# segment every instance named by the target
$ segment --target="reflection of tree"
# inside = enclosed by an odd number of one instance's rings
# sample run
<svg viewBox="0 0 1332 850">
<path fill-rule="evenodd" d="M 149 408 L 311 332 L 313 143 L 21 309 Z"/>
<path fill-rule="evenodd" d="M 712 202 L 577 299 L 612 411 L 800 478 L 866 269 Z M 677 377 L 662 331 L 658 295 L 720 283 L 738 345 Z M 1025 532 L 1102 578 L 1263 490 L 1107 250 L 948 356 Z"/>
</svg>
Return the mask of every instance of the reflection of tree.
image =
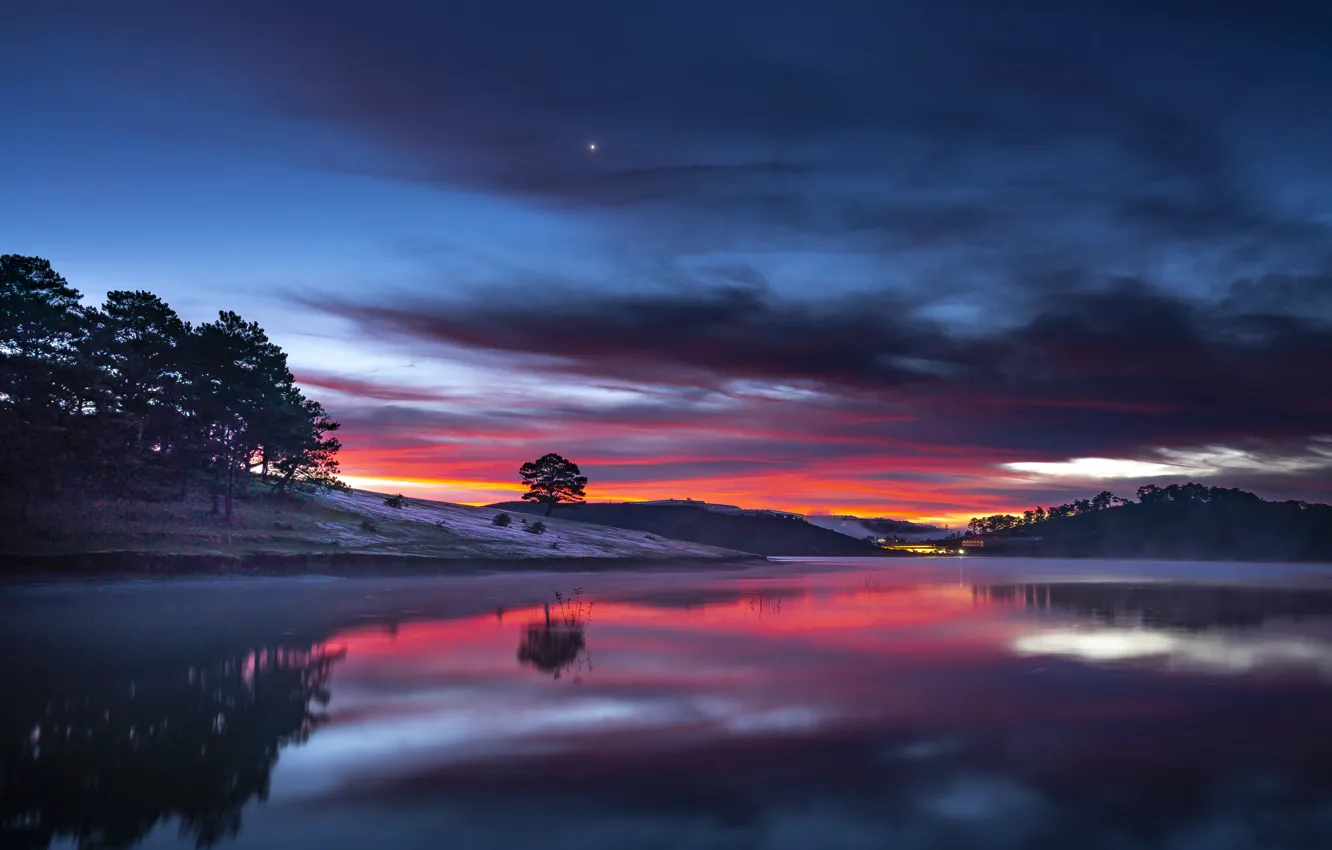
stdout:
<svg viewBox="0 0 1332 850">
<path fill-rule="evenodd" d="M 59 692 L 57 685 L 6 696 L 3 716 L 5 732 L 0 748 L 0 844 L 41 849 L 60 836 L 74 837 L 81 847 L 127 847 L 142 839 L 160 820 L 179 817 L 181 831 L 205 846 L 238 834 L 241 808 L 252 798 L 266 799 L 271 775 L 282 745 L 304 742 L 323 721 L 331 666 L 344 655 L 319 646 L 273 648 L 235 656 L 206 667 L 134 681 L 85 678 L 79 689 Z"/>
<path fill-rule="evenodd" d="M 586 629 L 591 617 L 592 603 L 584 599 L 583 592 L 579 587 L 570 598 L 555 592 L 559 610 L 553 619 L 550 604 L 544 605 L 544 621 L 527 625 L 523 629 L 517 654 L 518 662 L 529 664 L 557 679 L 586 663 L 590 671 L 590 664 L 586 656 Z"/>
<path fill-rule="evenodd" d="M 573 667 L 586 647 L 585 636 L 581 630 L 571 630 L 557 624 L 553 625 L 531 624 L 525 628 L 518 651 L 518 661 L 532 665 L 543 672 L 552 673 L 557 679 Z"/>
<path fill-rule="evenodd" d="M 1308 589 L 1168 584 L 1070 583 L 997 585 L 973 587 L 973 596 L 979 599 L 1025 604 L 1029 608 L 1066 610 L 1107 623 L 1130 620 L 1150 627 L 1200 629 L 1216 626 L 1252 626 L 1275 617 L 1325 616 L 1332 614 L 1332 592 Z"/>
<path fill-rule="evenodd" d="M 760 618 L 766 615 L 773 615 L 780 614 L 782 607 L 782 597 L 776 596 L 755 595 L 747 598 L 747 607 Z"/>
</svg>

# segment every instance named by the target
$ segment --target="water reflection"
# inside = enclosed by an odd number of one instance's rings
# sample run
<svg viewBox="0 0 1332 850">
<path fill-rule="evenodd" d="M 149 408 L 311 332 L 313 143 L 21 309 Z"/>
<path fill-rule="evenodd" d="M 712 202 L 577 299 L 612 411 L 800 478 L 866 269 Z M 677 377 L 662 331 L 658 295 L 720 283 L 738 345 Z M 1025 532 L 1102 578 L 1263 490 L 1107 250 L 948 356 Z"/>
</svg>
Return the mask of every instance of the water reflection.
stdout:
<svg viewBox="0 0 1332 850">
<path fill-rule="evenodd" d="M 1000 584 L 974 587 L 977 598 L 998 601 L 1020 602 L 1031 608 L 1064 610 L 1110 624 L 1123 623 L 1154 628 L 1204 629 L 1220 626 L 1257 626 L 1272 618 L 1326 617 L 1332 614 L 1332 592 L 1308 588 L 1148 583 L 1071 582 L 1032 584 Z"/>
<path fill-rule="evenodd" d="M 517 654 L 519 662 L 531 665 L 558 680 L 571 671 L 575 673 L 575 681 L 581 682 L 581 672 L 591 670 L 590 658 L 587 654 L 586 631 L 591 619 L 594 603 L 585 597 L 583 589 L 579 588 L 568 598 L 558 592 L 554 594 L 558 610 L 553 618 L 550 602 L 543 605 L 543 622 L 525 625 Z"/>
<path fill-rule="evenodd" d="M 757 617 L 780 615 L 784 598 L 780 595 L 769 596 L 761 595 L 749 596 L 746 602 L 748 609 Z"/>
<path fill-rule="evenodd" d="M 1332 590 L 1114 582 L 976 583 L 864 568 L 778 578 L 677 576 L 614 579 L 565 595 L 482 579 L 405 586 L 400 596 L 348 582 L 294 592 L 273 586 L 273 616 L 233 629 L 234 647 L 202 646 L 188 616 L 113 654 L 106 650 L 132 624 L 116 619 L 56 645 L 38 617 L 5 638 L 41 650 L 2 662 L 0 801 L 4 846 L 44 847 L 60 836 L 91 846 L 165 846 L 233 840 L 238 847 L 437 846 L 444 835 L 454 847 L 1075 847 L 1223 848 L 1332 846 Z M 178 637 L 154 664 L 143 660 L 164 634 Z M 71 607 L 106 604 L 93 593 Z"/>
<path fill-rule="evenodd" d="M 120 680 L 90 669 L 77 685 L 45 690 L 20 682 L 6 682 L 4 716 L 6 733 L 0 755 L 0 817 L 9 846 L 44 848 L 57 836 L 69 836 L 88 847 L 128 847 L 144 837 L 161 821 L 172 819 L 198 846 L 208 846 L 240 832 L 242 808 L 252 799 L 265 800 L 280 749 L 289 744 L 305 742 L 326 719 L 331 668 L 344 654 L 323 645 L 303 647 L 282 646 L 251 651 L 176 671 L 174 675 Z"/>
</svg>

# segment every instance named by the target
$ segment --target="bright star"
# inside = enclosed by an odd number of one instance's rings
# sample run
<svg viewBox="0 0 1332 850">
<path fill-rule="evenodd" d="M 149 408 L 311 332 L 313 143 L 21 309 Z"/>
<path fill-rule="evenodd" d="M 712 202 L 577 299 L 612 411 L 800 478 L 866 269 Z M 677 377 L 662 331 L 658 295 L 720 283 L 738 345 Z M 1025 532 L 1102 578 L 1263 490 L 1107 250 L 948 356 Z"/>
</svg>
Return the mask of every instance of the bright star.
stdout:
<svg viewBox="0 0 1332 850">
<path fill-rule="evenodd" d="M 595 152 L 597 148 L 597 146 L 595 142 L 591 142 L 593 143 L 589 143 L 589 150 Z"/>
</svg>

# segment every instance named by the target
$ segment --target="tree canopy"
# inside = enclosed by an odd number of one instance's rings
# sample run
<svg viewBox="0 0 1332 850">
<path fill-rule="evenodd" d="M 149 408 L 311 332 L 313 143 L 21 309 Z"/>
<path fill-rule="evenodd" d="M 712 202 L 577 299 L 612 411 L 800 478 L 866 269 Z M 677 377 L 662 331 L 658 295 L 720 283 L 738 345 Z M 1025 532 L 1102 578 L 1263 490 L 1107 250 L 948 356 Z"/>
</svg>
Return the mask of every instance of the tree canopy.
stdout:
<svg viewBox="0 0 1332 850">
<path fill-rule="evenodd" d="M 521 499 L 547 505 L 545 516 L 549 516 L 555 506 L 561 503 L 579 504 L 585 501 L 585 489 L 588 479 L 582 475 L 578 465 L 557 454 L 548 453 L 535 461 L 524 463 L 519 470 L 522 481 L 529 489 Z"/>
<path fill-rule="evenodd" d="M 968 523 L 968 532 L 972 534 L 982 534 L 1021 528 L 1034 525 L 1050 520 L 1096 512 L 1124 504 L 1130 501 L 1121 498 L 1108 491 L 1103 491 L 1089 499 L 1078 499 L 1066 504 L 1046 508 L 1039 506 L 1031 510 L 1024 511 L 1022 515 L 1004 514 L 972 518 Z"/>
<path fill-rule="evenodd" d="M 975 518 L 970 528 L 981 533 L 998 531 L 995 550 L 1010 554 L 1064 557 L 1136 557 L 1204 560 L 1328 561 L 1332 556 L 1332 506 L 1293 500 L 1270 502 L 1251 492 L 1190 482 L 1163 486 L 1148 484 L 1137 489 L 1138 499 L 1091 498 L 1050 509 L 1042 522 L 1011 522 L 1013 515 Z"/>
<path fill-rule="evenodd" d="M 971 518 L 967 527 L 970 534 L 982 534 L 1034 526 L 1047 521 L 1095 513 L 1111 508 L 1134 504 L 1133 500 L 1119 497 L 1108 491 L 1103 491 L 1089 499 L 1078 499 L 1066 504 L 1044 508 L 1039 506 L 1020 515 L 1005 514 Z M 1172 484 L 1165 487 L 1149 484 L 1139 487 L 1136 492 L 1138 505 L 1200 504 L 1255 505 L 1264 501 L 1256 494 L 1235 488 L 1210 487 L 1192 482 Z"/>
<path fill-rule="evenodd" d="M 158 296 L 146 291 L 112 291 L 100 308 L 85 306 L 79 294 L 44 259 L 3 254 L 0 258 L 0 477 L 16 483 L 0 506 L 26 512 L 31 500 L 92 491 L 116 495 L 182 493 L 197 482 L 205 484 L 228 521 L 237 484 L 257 479 L 279 494 L 294 486 L 317 484 L 337 486 L 338 424 L 296 387 L 284 353 L 257 324 L 225 310 L 212 322 L 191 326 Z"/>
</svg>

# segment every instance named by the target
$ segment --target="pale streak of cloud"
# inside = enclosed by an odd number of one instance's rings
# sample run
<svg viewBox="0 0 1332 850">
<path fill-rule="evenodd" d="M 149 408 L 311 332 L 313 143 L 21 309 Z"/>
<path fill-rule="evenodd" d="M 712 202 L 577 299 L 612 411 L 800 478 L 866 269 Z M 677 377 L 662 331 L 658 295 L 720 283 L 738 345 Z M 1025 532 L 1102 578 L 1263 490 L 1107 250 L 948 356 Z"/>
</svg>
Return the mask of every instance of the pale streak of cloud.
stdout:
<svg viewBox="0 0 1332 850">
<path fill-rule="evenodd" d="M 1319 437 L 1302 451 L 1284 455 L 1252 452 L 1225 446 L 1211 446 L 1195 449 L 1158 448 L 1155 452 L 1161 461 L 1125 458 L 1086 457 L 1050 462 L 1011 462 L 1000 464 L 1002 468 L 1037 478 L 1087 480 L 1109 480 L 1170 477 L 1205 477 L 1237 472 L 1276 474 L 1300 474 L 1332 468 L 1332 442 Z"/>
<path fill-rule="evenodd" d="M 1016 472 L 1025 473 L 1042 478 L 1101 479 L 1116 479 L 1210 474 L 1185 465 L 1126 459 L 1086 457 L 1054 462 L 1013 462 L 1001 464 L 1003 468 Z"/>
</svg>

